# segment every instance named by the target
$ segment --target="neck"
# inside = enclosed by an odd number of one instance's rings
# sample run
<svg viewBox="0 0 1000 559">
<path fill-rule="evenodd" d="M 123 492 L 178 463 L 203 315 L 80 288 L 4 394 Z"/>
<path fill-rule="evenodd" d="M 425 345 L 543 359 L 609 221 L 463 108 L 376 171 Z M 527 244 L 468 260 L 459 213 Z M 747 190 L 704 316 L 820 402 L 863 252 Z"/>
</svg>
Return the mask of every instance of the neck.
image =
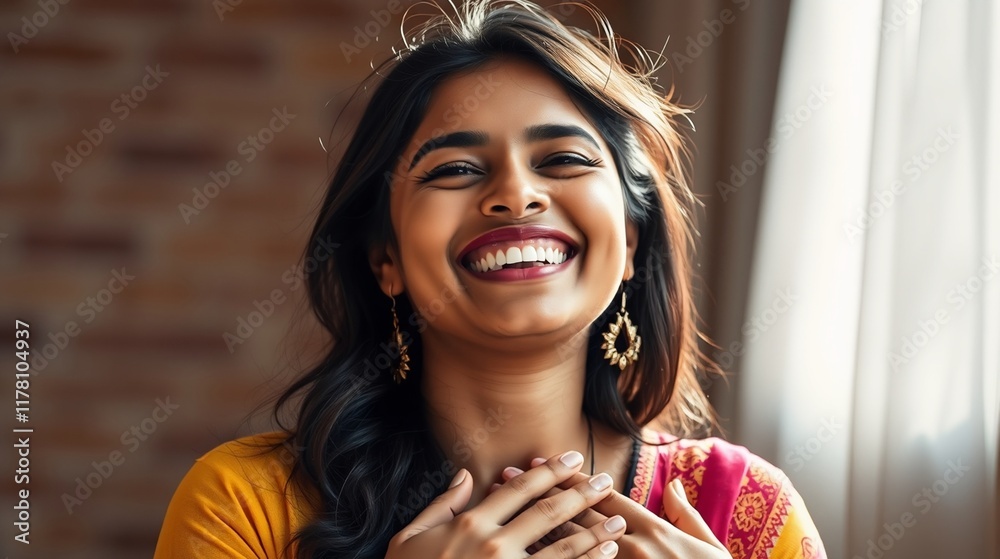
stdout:
<svg viewBox="0 0 1000 559">
<path fill-rule="evenodd" d="M 473 475 L 474 487 L 471 504 L 478 503 L 493 483 L 503 483 L 502 470 L 510 465 L 527 471 L 534 457 L 546 458 L 574 449 L 585 456 L 580 472 L 589 473 L 592 465 L 588 448 L 588 422 L 582 410 L 586 355 L 583 347 L 569 355 L 562 355 L 549 347 L 535 351 L 498 351 L 437 339 L 428 331 L 423 338 L 423 382 L 421 387 L 427 406 L 429 424 L 436 439 L 456 470 L 464 467 Z"/>
</svg>

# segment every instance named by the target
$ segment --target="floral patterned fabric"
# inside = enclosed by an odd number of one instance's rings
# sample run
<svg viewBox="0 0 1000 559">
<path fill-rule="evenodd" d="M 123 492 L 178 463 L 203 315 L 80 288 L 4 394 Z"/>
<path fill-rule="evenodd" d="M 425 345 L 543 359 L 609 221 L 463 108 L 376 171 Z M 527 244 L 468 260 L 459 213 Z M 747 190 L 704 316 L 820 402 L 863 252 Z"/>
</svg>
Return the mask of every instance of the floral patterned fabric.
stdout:
<svg viewBox="0 0 1000 559">
<path fill-rule="evenodd" d="M 700 440 L 681 439 L 647 428 L 643 430 L 645 442 L 668 443 L 663 445 L 641 444 L 635 465 L 635 473 L 630 485 L 629 497 L 662 517 L 664 489 L 674 478 L 680 478 L 690 502 L 699 512 L 720 541 L 726 544 L 734 559 L 827 559 L 820 536 L 799 495 L 781 470 L 749 452 L 746 448 L 715 438 Z"/>
</svg>

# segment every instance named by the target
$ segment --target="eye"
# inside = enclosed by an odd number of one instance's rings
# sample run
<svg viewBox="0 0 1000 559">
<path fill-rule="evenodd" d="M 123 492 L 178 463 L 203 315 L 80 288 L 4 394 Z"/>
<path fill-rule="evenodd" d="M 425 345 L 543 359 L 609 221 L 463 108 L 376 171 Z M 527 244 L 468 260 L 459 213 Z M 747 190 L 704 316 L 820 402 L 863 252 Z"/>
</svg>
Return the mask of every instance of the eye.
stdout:
<svg viewBox="0 0 1000 559">
<path fill-rule="evenodd" d="M 419 184 L 423 184 L 444 177 L 453 177 L 467 175 L 478 175 L 483 173 L 480 170 L 464 162 L 454 162 L 441 165 L 425 173 L 416 179 Z"/>
<path fill-rule="evenodd" d="M 599 166 L 603 161 L 598 158 L 591 159 L 575 153 L 560 153 L 552 156 L 542 162 L 541 166 L 545 167 L 550 166 L 555 166 L 578 165 L 593 167 Z"/>
</svg>

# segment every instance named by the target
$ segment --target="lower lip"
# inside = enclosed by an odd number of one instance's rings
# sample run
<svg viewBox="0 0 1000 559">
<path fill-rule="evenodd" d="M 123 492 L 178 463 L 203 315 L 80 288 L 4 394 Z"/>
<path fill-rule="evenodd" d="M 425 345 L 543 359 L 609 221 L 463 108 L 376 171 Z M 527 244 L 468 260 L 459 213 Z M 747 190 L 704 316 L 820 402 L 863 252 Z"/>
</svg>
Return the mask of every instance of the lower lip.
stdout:
<svg viewBox="0 0 1000 559">
<path fill-rule="evenodd" d="M 572 257 L 559 264 L 553 264 L 542 266 L 537 266 L 522 268 L 510 268 L 489 272 L 478 272 L 462 266 L 463 269 L 471 274 L 475 277 L 488 281 L 508 282 L 528 280 L 540 278 L 551 275 L 563 270 L 571 264 L 579 254 L 577 254 Z"/>
</svg>

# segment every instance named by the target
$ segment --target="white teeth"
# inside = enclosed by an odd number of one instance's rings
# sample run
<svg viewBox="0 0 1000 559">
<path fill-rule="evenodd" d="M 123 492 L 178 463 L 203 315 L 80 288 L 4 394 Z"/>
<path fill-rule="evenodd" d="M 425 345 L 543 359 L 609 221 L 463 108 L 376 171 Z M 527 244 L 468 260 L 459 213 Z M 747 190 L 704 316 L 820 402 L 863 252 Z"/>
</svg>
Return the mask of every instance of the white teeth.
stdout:
<svg viewBox="0 0 1000 559">
<path fill-rule="evenodd" d="M 538 262 L 555 265 L 563 263 L 568 259 L 568 255 L 560 250 L 550 247 L 542 248 L 529 245 L 522 247 L 510 246 L 506 251 L 502 250 L 487 253 L 478 261 L 471 262 L 470 267 L 477 272 L 483 272 L 499 270 L 506 264 L 514 264 L 522 262 Z"/>
</svg>

